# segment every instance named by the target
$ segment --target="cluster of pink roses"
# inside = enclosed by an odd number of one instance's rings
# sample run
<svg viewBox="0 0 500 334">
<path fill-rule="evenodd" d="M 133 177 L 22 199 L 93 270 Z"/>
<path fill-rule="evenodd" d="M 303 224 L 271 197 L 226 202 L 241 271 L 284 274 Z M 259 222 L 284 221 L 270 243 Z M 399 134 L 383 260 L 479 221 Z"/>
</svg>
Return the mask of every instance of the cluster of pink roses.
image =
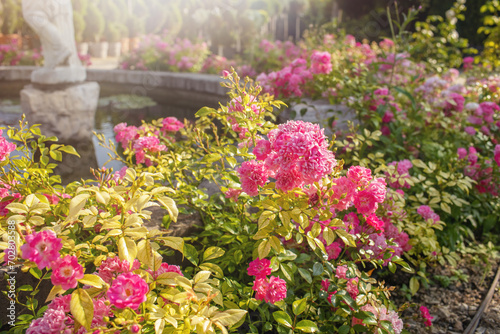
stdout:
<svg viewBox="0 0 500 334">
<path fill-rule="evenodd" d="M 303 52 L 300 47 L 296 46 L 293 42 L 289 41 L 281 42 L 283 41 L 278 40 L 274 42 L 264 39 L 259 43 L 259 48 L 266 54 L 273 52 L 279 53 L 280 55 L 277 60 L 285 62 L 291 59 L 295 59 L 300 56 Z"/>
<path fill-rule="evenodd" d="M 366 304 L 361 307 L 362 311 L 370 312 L 375 315 L 378 321 L 390 321 L 394 332 L 398 334 L 402 332 L 403 328 L 403 322 L 395 311 L 391 310 L 388 310 L 383 306 L 376 308 L 370 304 Z M 345 265 L 335 267 L 335 277 L 338 281 L 336 286 L 340 287 L 345 284 L 345 290 L 353 300 L 356 300 L 359 293 L 359 281 L 358 277 L 352 278 L 347 277 L 348 267 Z M 328 301 L 332 304 L 332 299 L 338 291 L 329 291 L 331 284 L 330 280 L 324 280 L 321 282 L 322 290 L 328 293 Z M 353 318 L 353 322 L 352 325 L 362 325 L 363 323 L 362 319 Z"/>
<path fill-rule="evenodd" d="M 389 321 L 395 334 L 400 334 L 403 330 L 404 325 L 403 321 L 399 318 L 398 313 L 393 310 L 388 310 L 385 306 L 381 306 L 376 308 L 370 304 L 365 304 L 367 305 L 362 306 L 360 310 L 369 312 L 375 315 L 378 321 L 378 328 L 384 328 L 380 321 Z M 363 324 L 363 320 L 355 318 L 353 320 L 353 326 L 359 324 L 359 325 Z"/>
<path fill-rule="evenodd" d="M 65 295 L 52 300 L 42 318 L 38 318 L 32 322 L 26 332 L 26 334 L 74 334 L 72 333 L 83 334 L 88 332 L 84 327 L 80 327 L 75 333 L 75 322 L 73 317 L 70 312 L 70 307 L 71 295 Z M 102 298 L 97 299 L 93 299 L 94 309 L 94 316 L 91 323 L 92 328 L 101 327 L 105 327 L 108 323 L 103 319 L 112 315 L 111 306 Z"/>
<path fill-rule="evenodd" d="M 441 220 L 439 215 L 435 213 L 433 209 L 426 205 L 422 205 L 417 209 L 417 213 L 422 216 L 423 219 L 427 221 L 428 220 L 430 219 L 431 220 L 435 223 Z"/>
<path fill-rule="evenodd" d="M 424 65 L 416 63 L 410 60 L 410 55 L 407 53 L 390 53 L 385 56 L 377 58 L 377 62 L 372 65 L 375 66 L 379 65 L 378 70 L 375 76 L 380 84 L 403 85 L 423 76 L 424 72 Z"/>
<path fill-rule="evenodd" d="M 0 181 L 0 217 L 2 217 L 6 216 L 9 212 L 9 211 L 6 207 L 6 206 L 15 201 L 21 200 L 22 196 L 22 195 L 13 191 L 12 188 L 17 182 L 16 180 L 13 180 L 10 184 Z M 0 142 L 2 138 L 3 137 L 0 137 Z M 15 150 L 15 145 L 14 148 Z"/>
<path fill-rule="evenodd" d="M 380 178 L 373 178 L 369 169 L 359 166 L 351 166 L 347 172 L 347 176 L 338 178 L 333 180 L 333 187 L 334 193 L 333 197 L 340 202 L 332 206 L 339 211 L 345 210 L 352 206 L 355 207 L 358 213 L 367 217 L 375 213 L 378 208 L 378 205 L 384 202 L 386 193 L 386 183 L 384 179 Z M 371 219 L 371 225 L 382 231 L 382 226 L 373 219 Z"/>
<path fill-rule="evenodd" d="M 204 61 L 201 71 L 205 73 L 220 75 L 225 70 L 230 70 L 231 67 L 236 68 L 236 62 L 232 60 L 229 60 L 225 57 L 217 55 L 212 54 Z M 245 74 L 240 73 L 242 77 L 245 77 Z"/>
<path fill-rule="evenodd" d="M 500 127 L 500 119 L 495 123 L 495 112 L 498 112 L 500 110 L 500 106 L 493 102 L 483 102 L 479 104 L 475 103 L 468 103 L 465 107 L 465 109 L 473 113 L 466 119 L 472 126 L 466 126 L 464 129 L 464 131 L 471 135 L 476 135 L 476 130 L 473 126 L 477 126 L 478 126 L 481 132 L 488 136 L 491 134 L 490 127 L 494 124 L 498 127 Z"/>
<path fill-rule="evenodd" d="M 392 122 L 395 116 L 395 112 L 399 114 L 402 110 L 398 103 L 394 103 L 394 98 L 390 92 L 388 88 L 378 88 L 373 92 L 373 96 L 366 96 L 365 99 L 369 101 L 369 109 L 373 111 L 377 111 L 380 106 L 384 106 L 385 111 L 382 120 L 383 124 L 380 129 L 383 135 L 389 136 L 391 132 L 388 124 Z M 401 112 L 401 116 L 405 117 L 405 114 Z"/>
<path fill-rule="evenodd" d="M 121 309 L 130 308 L 134 310 L 138 309 L 140 305 L 146 301 L 149 287 L 144 278 L 132 272 L 140 268 L 140 262 L 136 260 L 132 265 L 126 260 L 121 260 L 117 257 L 109 257 L 102 262 L 95 273 L 111 286 L 106 292 L 99 295 L 93 300 L 94 306 L 94 317 L 92 323 L 92 328 L 107 326 L 107 322 L 103 318 L 113 316 L 112 306 Z M 65 256 L 60 262 L 49 261 L 57 256 L 62 245 L 60 240 L 56 238 L 53 232 L 42 231 L 31 238 L 27 238 L 30 246 L 22 247 L 23 256 L 33 261 L 41 266 L 49 263 L 53 269 L 52 278 L 54 284 L 62 284 L 63 289 L 72 288 L 76 286 L 65 286 L 74 279 L 70 277 L 72 273 L 81 272 L 80 267 L 76 261 L 76 257 Z M 69 307 L 71 295 L 65 295 L 54 299 L 49 305 L 48 310 L 43 317 L 32 322 L 27 333 L 32 334 L 46 333 L 51 334 L 68 333 L 74 333 L 74 320 Z M 157 271 L 147 270 L 154 279 L 166 272 L 174 272 L 183 275 L 178 266 L 162 263 Z M 141 327 L 133 323 L 130 327 L 131 333 L 138 333 Z M 82 327 L 76 332 L 80 334 L 88 332 Z"/>
<path fill-rule="evenodd" d="M 431 327 L 432 325 L 432 319 L 435 318 L 431 316 L 427 307 L 425 306 L 421 306 L 420 309 L 421 315 L 424 320 L 425 320 L 425 324 L 427 327 Z"/>
<path fill-rule="evenodd" d="M 129 56 L 123 60 L 121 64 L 119 65 L 121 69 L 142 70 L 166 70 L 178 72 L 189 72 L 198 71 L 201 69 L 206 58 L 209 53 L 208 47 L 206 43 L 192 43 L 191 40 L 178 38 L 172 41 L 165 37 L 154 35 L 148 35 L 143 37 L 137 49 L 133 50 Z"/>
<path fill-rule="evenodd" d="M 39 65 L 42 58 L 41 53 L 37 50 L 28 51 L 24 51 L 18 46 L 17 40 L 10 43 L 12 44 L 0 44 L 0 66 L 35 65 Z"/>
<path fill-rule="evenodd" d="M 386 198 L 386 182 L 380 178 L 373 178 L 369 169 L 359 166 L 351 166 L 347 172 L 347 176 L 340 177 L 332 180 L 331 190 L 333 190 L 331 197 L 332 202 L 330 210 L 339 218 L 340 212 L 354 207 L 357 212 L 350 212 L 344 215 L 343 221 L 346 227 L 340 227 L 348 233 L 354 235 L 365 233 L 371 242 L 358 243 L 358 248 L 372 251 L 371 259 L 383 259 L 386 265 L 394 255 L 400 256 L 411 249 L 411 245 L 408 244 L 409 238 L 405 232 L 401 232 L 389 219 L 392 214 L 390 205 L 384 205 L 384 210 L 388 212 L 382 219 L 376 213 L 379 205 L 384 203 Z M 342 240 L 336 240 L 328 246 L 321 233 L 318 239 L 323 242 L 330 260 L 337 259 L 346 247 Z M 329 221 L 320 222 L 322 232 L 327 228 L 337 229 L 338 227 L 329 227 Z M 310 203 L 314 203 L 318 200 L 316 191 L 311 191 Z M 387 251 L 391 253 L 390 257 L 383 257 Z M 313 221 L 306 232 L 312 227 Z M 359 214 L 363 220 L 361 224 Z M 387 242 L 392 239 L 392 243 Z"/>
<path fill-rule="evenodd" d="M 2 135 L 3 132 L 0 128 L 0 162 L 5 160 L 10 154 L 10 153 L 16 149 L 16 145 L 7 141 Z"/>
<path fill-rule="evenodd" d="M 110 286 L 105 296 L 101 296 L 93 299 L 94 307 L 94 317 L 91 324 L 92 328 L 108 326 L 104 318 L 113 316 L 111 305 L 121 309 L 128 308 L 137 309 L 146 299 L 149 288 L 145 280 L 138 275 L 133 273 L 132 271 L 139 268 L 139 262 L 136 260 L 131 268 L 127 260 L 122 261 L 115 257 L 104 260 L 99 268 L 97 274 Z M 46 334 L 74 333 L 74 320 L 70 310 L 70 305 L 71 295 L 65 295 L 54 299 L 48 307 L 47 311 L 42 318 L 37 319 L 31 323 L 30 327 L 26 333 L 30 334 L 48 333 Z M 138 333 L 140 328 L 136 323 L 129 327 L 132 333 Z M 82 327 L 76 332 L 80 334 L 88 332 Z M 54 273 L 59 268 L 53 268 Z M 69 271 L 68 266 L 66 269 L 61 269 Z"/>
<path fill-rule="evenodd" d="M 306 84 L 313 78 L 311 70 L 307 67 L 307 60 L 302 58 L 297 58 L 289 65 L 278 71 L 269 73 L 270 74 L 261 73 L 256 79 L 262 86 L 264 91 L 269 93 L 275 96 L 292 97 L 292 96 L 299 97 L 303 95 Z"/>
<path fill-rule="evenodd" d="M 489 193 L 497 197 L 500 193 L 500 186 L 498 173 L 495 174 L 491 159 L 486 159 L 483 164 L 479 162 L 479 158 L 477 150 L 472 145 L 468 150 L 464 148 L 458 148 L 457 153 L 459 160 L 467 159 L 468 163 L 464 170 L 464 174 L 477 182 L 476 189 L 481 193 Z M 500 166 L 500 144 L 495 146 L 493 153 L 493 159 L 498 166 Z"/>
<path fill-rule="evenodd" d="M 258 258 L 250 262 L 247 272 L 249 276 L 255 276 L 254 284 L 252 288 L 256 293 L 255 298 L 273 304 L 286 298 L 287 291 L 286 282 L 278 277 L 272 276 L 268 278 L 267 276 L 271 274 L 270 261 L 271 260 Z"/>
<path fill-rule="evenodd" d="M 341 266 L 337 266 L 335 270 L 335 276 L 339 281 L 339 283 L 345 284 L 345 291 L 347 291 L 352 299 L 355 300 L 359 293 L 359 277 L 352 278 L 348 278 L 347 275 L 348 269 L 346 265 Z M 332 299 L 338 291 L 329 291 L 329 289 L 331 284 L 330 280 L 324 279 L 321 283 L 322 288 L 321 289 L 329 294 L 328 299 L 329 302 L 332 303 Z"/>
<path fill-rule="evenodd" d="M 300 121 L 290 121 L 285 124 L 279 125 L 277 129 L 270 131 L 268 135 L 269 140 L 263 139 L 258 141 L 253 152 L 258 160 L 246 161 L 238 169 L 243 191 L 252 196 L 258 195 L 258 186 L 263 186 L 271 176 L 276 179 L 276 188 L 286 192 L 298 187 L 302 187 L 320 180 L 331 172 L 337 163 L 332 152 L 328 149 L 323 129 L 316 125 Z"/>
<path fill-rule="evenodd" d="M 398 228 L 387 218 L 381 219 L 374 214 L 366 218 L 366 225 L 361 225 L 358 216 L 353 212 L 344 216 L 345 230 L 352 235 L 363 233 L 367 233 L 368 242 L 363 242 L 358 241 L 357 249 L 363 249 L 366 253 L 369 249 L 372 253 L 369 259 L 376 260 L 382 259 L 385 266 L 395 256 L 402 256 L 403 252 L 408 252 L 412 247 L 408 242 L 410 237 L 404 232 L 400 232 Z M 346 246 L 342 240 L 337 240 L 328 246 L 321 236 L 319 238 L 325 245 L 328 256 L 328 260 L 333 260 L 338 258 Z M 324 223 L 323 231 L 325 227 L 327 222 Z M 385 256 L 388 251 L 390 256 Z M 389 239 L 392 242 L 389 244 Z"/>
<path fill-rule="evenodd" d="M 407 180 L 410 176 L 409 171 L 413 166 L 410 160 L 405 159 L 400 161 L 395 161 L 388 164 L 388 166 L 396 166 L 396 173 L 392 175 L 386 172 L 386 175 L 396 179 L 395 181 L 390 183 L 390 187 L 395 188 L 409 188 L 411 187 Z"/>
<path fill-rule="evenodd" d="M 67 255 L 61 258 L 59 252 L 62 248 L 62 242 L 52 230 L 45 230 L 30 234 L 25 237 L 26 243 L 21 246 L 22 258 L 29 260 L 35 263 L 39 269 L 47 268 L 52 269 L 51 281 L 55 285 L 59 285 L 65 290 L 71 289 L 76 287 L 79 279 L 83 279 L 83 267 L 78 263 L 78 259 L 74 256 Z"/>
<path fill-rule="evenodd" d="M 465 71 L 470 70 L 473 68 L 474 58 L 472 57 L 464 57 L 463 60 L 463 67 Z"/>
<path fill-rule="evenodd" d="M 323 51 L 323 52 L 315 50 L 312 54 L 311 57 L 311 72 L 314 74 L 329 74 L 332 70 L 331 54 L 327 51 Z"/>
<path fill-rule="evenodd" d="M 145 163 L 148 167 L 152 164 L 151 160 L 145 155 L 154 155 L 167 150 L 166 146 L 160 143 L 159 137 L 161 132 L 162 136 L 167 137 L 169 141 L 174 141 L 173 134 L 183 127 L 185 125 L 174 117 L 167 117 L 162 120 L 162 125 L 161 129 L 155 128 L 151 129 L 145 125 L 138 128 L 135 126 L 129 126 L 125 123 L 119 123 L 114 127 L 114 131 L 116 134 L 116 141 L 120 143 L 123 149 L 131 149 L 136 157 L 136 163 L 139 164 Z"/>
</svg>

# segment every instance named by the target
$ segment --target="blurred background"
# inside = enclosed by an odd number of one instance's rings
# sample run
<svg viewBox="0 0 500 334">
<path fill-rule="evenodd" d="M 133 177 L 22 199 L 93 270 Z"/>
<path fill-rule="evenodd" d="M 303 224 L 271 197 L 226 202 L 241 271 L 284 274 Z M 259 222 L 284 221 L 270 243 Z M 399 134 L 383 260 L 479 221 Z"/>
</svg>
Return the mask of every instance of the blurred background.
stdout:
<svg viewBox="0 0 500 334">
<path fill-rule="evenodd" d="M 387 15 L 387 7 L 393 16 L 404 15 L 412 7 L 422 7 L 418 17 L 424 19 L 430 15 L 445 16 L 447 11 L 453 6 L 454 0 L 407 0 L 401 1 L 373 0 L 175 0 L 73 0 L 75 31 L 80 53 L 84 55 L 91 51 L 93 57 L 118 57 L 139 45 L 141 35 L 157 35 L 186 38 L 194 42 L 205 42 L 212 53 L 231 58 L 237 55 L 242 55 L 263 39 L 296 41 L 301 38 L 306 30 L 326 24 L 340 28 L 359 39 L 377 40 L 391 36 L 389 21 Z M 1 29 L 0 44 L 9 45 L 14 41 L 21 49 L 30 50 L 39 48 L 38 38 L 22 19 L 21 0 L 0 0 L 0 25 Z M 471 46 L 480 48 L 486 36 L 476 32 L 483 22 L 483 15 L 479 10 L 488 0 L 467 0 L 464 20 L 457 21 L 457 30 L 461 37 L 468 39 Z M 100 43 L 106 43 L 103 48 Z"/>
</svg>

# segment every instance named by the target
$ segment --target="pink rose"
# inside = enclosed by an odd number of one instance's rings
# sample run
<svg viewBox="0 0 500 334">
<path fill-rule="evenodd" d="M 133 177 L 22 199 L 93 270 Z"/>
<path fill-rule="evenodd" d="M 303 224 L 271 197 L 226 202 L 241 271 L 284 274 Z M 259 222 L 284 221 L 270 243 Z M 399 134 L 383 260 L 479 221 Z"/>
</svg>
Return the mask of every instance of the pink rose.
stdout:
<svg viewBox="0 0 500 334">
<path fill-rule="evenodd" d="M 247 270 L 248 275 L 252 276 L 256 276 L 257 278 L 261 278 L 271 274 L 270 261 L 271 260 L 265 259 L 260 259 L 258 258 L 250 262 L 249 266 Z"/>
<path fill-rule="evenodd" d="M 146 296 L 149 290 L 147 283 L 138 275 L 128 272 L 129 273 L 120 274 L 112 283 L 107 293 L 110 303 L 121 309 L 123 309 L 128 307 L 135 310 L 144 302 L 145 302 L 147 298 Z"/>
<path fill-rule="evenodd" d="M 57 260 L 60 256 L 59 252 L 62 247 L 62 242 L 52 230 L 45 230 L 38 233 L 36 232 L 26 236 L 26 244 L 21 246 L 22 258 L 36 263 L 39 269 L 51 268 L 52 262 Z"/>
<path fill-rule="evenodd" d="M 76 256 L 67 255 L 63 258 L 60 258 L 53 263 L 53 270 L 51 278 L 52 284 L 56 285 L 60 285 L 64 290 L 72 289 L 76 287 L 79 279 L 82 279 L 84 275 L 83 271 L 83 267 L 79 264 Z"/>
</svg>

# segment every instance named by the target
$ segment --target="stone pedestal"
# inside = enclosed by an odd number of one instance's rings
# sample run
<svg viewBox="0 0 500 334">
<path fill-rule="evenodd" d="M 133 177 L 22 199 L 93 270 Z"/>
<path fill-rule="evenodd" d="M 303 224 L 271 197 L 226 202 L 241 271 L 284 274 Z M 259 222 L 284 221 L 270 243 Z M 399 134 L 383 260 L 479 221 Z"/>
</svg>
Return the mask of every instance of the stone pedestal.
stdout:
<svg viewBox="0 0 500 334">
<path fill-rule="evenodd" d="M 41 124 L 41 129 L 43 135 L 50 136 L 57 136 L 62 142 L 76 140 L 90 140 L 95 123 L 95 113 L 97 108 L 100 88 L 97 82 L 84 82 L 71 85 L 44 86 L 42 85 L 28 85 L 21 92 L 21 105 L 27 119 L 30 124 Z"/>
<path fill-rule="evenodd" d="M 45 85 L 68 84 L 72 84 L 84 82 L 86 78 L 86 69 L 81 66 L 72 66 L 68 67 L 57 67 L 53 69 L 45 68 L 40 68 L 32 72 L 31 78 L 31 82 L 36 84 Z"/>
</svg>

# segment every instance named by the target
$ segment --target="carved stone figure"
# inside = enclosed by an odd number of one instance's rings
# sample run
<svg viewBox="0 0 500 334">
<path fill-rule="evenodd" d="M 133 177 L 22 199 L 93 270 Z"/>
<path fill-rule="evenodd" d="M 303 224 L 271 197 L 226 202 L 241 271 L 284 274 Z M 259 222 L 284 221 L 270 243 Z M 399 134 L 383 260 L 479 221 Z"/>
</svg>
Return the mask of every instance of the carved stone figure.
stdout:
<svg viewBox="0 0 500 334">
<path fill-rule="evenodd" d="M 33 72 L 32 77 L 32 82 L 40 84 L 59 84 L 80 82 L 85 80 L 86 76 L 86 72 L 79 59 L 76 49 L 76 45 L 74 36 L 73 13 L 71 0 L 22 0 L 23 10 L 23 15 L 26 21 L 40 37 L 44 59 L 44 67 Z"/>
</svg>

